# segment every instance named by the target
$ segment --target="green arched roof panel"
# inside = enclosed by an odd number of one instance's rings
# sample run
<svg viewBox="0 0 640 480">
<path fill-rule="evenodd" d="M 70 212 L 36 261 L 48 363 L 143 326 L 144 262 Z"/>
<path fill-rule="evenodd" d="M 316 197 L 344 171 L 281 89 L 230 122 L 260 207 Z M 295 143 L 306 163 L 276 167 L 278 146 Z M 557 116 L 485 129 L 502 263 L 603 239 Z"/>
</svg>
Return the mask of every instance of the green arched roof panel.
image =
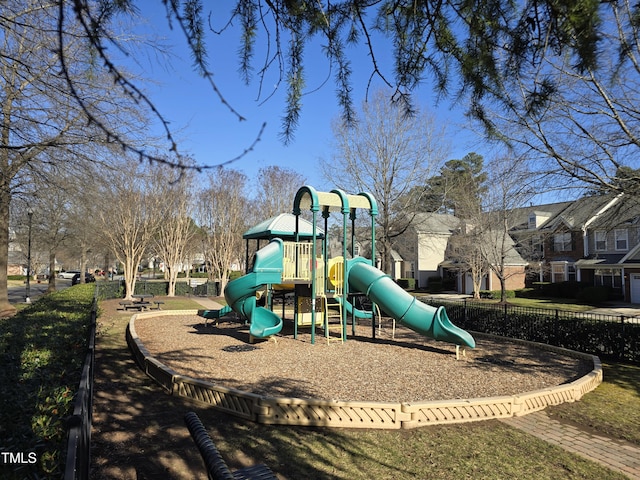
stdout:
<svg viewBox="0 0 640 480">
<path fill-rule="evenodd" d="M 348 195 L 341 190 L 339 189 L 334 189 L 329 192 L 340 197 L 341 208 L 340 212 L 344 214 L 349 213 L 350 208 L 349 201 L 349 195 Z"/>
<path fill-rule="evenodd" d="M 350 209 L 355 208 L 361 208 L 369 210 L 372 216 L 378 214 L 377 203 L 371 194 L 364 192 L 357 195 L 351 195 L 345 194 L 341 189 L 335 189 L 330 192 L 319 192 L 311 186 L 305 185 L 298 190 L 294 200 L 293 211 L 294 215 L 299 215 L 302 210 L 309 210 L 315 212 L 319 212 L 322 208 L 326 211 L 339 211 L 344 214 L 349 213 Z"/>
<path fill-rule="evenodd" d="M 378 214 L 378 210 L 377 203 L 373 195 L 367 192 L 362 192 L 357 195 L 358 196 L 364 197 L 368 200 L 370 213 L 372 216 L 376 216 Z"/>
<path fill-rule="evenodd" d="M 319 206 L 318 193 L 313 186 L 305 185 L 298 190 L 295 196 L 293 208 L 293 215 L 299 215 L 303 209 L 308 209 L 312 211 L 319 211 L 320 207 Z"/>
</svg>

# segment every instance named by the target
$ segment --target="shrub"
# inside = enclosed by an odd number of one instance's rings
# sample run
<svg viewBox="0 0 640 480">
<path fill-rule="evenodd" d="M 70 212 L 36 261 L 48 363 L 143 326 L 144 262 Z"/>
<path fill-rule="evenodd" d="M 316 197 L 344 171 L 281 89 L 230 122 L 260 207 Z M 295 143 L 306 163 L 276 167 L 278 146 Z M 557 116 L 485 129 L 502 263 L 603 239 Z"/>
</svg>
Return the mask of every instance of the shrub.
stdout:
<svg viewBox="0 0 640 480">
<path fill-rule="evenodd" d="M 229 281 L 236 279 L 242 276 L 243 276 L 243 272 L 239 271 L 230 271 L 229 274 Z"/>
<path fill-rule="evenodd" d="M 567 281 L 563 282 L 540 284 L 542 295 L 547 297 L 566 298 L 573 299 L 577 298 L 581 290 L 590 286 L 589 283 L 573 281 Z"/>
<path fill-rule="evenodd" d="M 67 437 L 66 419 L 72 412 L 74 393 L 78 388 L 82 366 L 87 350 L 87 342 L 95 284 L 85 284 L 48 294 L 21 311 L 14 317 L 0 320 L 0 384 L 3 390 L 0 400 L 0 443 L 4 451 L 19 452 L 35 452 L 37 457 L 36 464 L 21 465 L 22 470 L 1 478 L 61 478 L 65 460 L 64 454 Z"/>
<path fill-rule="evenodd" d="M 175 287 L 175 295 L 180 296 L 188 296 L 193 294 L 193 288 L 186 282 L 176 282 Z M 168 289 L 168 282 L 164 283 L 165 287 L 165 296 Z"/>
<path fill-rule="evenodd" d="M 416 283 L 414 278 L 401 278 L 397 280 L 397 284 L 406 290 L 415 290 L 415 283 Z"/>
<path fill-rule="evenodd" d="M 489 299 L 499 300 L 501 297 L 501 290 L 494 290 L 490 291 L 486 290 L 480 290 L 480 298 Z M 513 290 L 505 290 L 505 298 L 515 298 L 517 293 Z"/>
<path fill-rule="evenodd" d="M 581 302 L 589 304 L 600 304 L 610 299 L 611 290 L 609 287 L 599 286 L 590 286 L 585 288 L 584 288 L 578 293 L 577 298 Z"/>
<path fill-rule="evenodd" d="M 520 298 L 537 298 L 539 295 L 539 289 L 533 288 L 524 288 L 522 289 L 516 290 L 514 291 L 515 297 Z"/>
<path fill-rule="evenodd" d="M 168 291 L 168 281 L 137 281 L 135 287 L 135 294 L 152 294 L 155 296 L 163 296 L 167 295 Z M 178 290 L 178 286 L 180 282 L 176 283 L 176 295 Z"/>
<path fill-rule="evenodd" d="M 96 295 L 99 300 L 111 299 L 115 298 L 119 298 L 123 297 L 124 293 L 124 282 L 117 280 L 112 281 L 104 280 L 106 281 L 96 282 Z"/>
<path fill-rule="evenodd" d="M 443 278 L 442 285 L 443 289 L 446 290 L 456 290 L 456 287 L 457 281 L 456 277 L 448 277 L 444 279 Z"/>
<path fill-rule="evenodd" d="M 429 292 L 435 293 L 436 292 L 440 292 L 444 290 L 442 279 L 440 276 L 431 276 L 427 278 L 427 283 L 426 290 Z"/>
<path fill-rule="evenodd" d="M 208 278 L 208 273 L 206 272 L 192 272 L 189 274 L 189 278 Z M 185 278 L 187 277 L 186 272 L 179 272 L 177 278 Z"/>
</svg>

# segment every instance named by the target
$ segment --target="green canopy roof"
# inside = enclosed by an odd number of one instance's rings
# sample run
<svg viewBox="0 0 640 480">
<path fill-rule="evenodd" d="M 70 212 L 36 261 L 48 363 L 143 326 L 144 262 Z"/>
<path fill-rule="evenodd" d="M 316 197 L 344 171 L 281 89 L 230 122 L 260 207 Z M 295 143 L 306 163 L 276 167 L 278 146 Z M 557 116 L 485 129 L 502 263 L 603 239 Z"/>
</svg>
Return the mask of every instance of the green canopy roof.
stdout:
<svg viewBox="0 0 640 480">
<path fill-rule="evenodd" d="M 243 239 L 264 239 L 281 238 L 284 240 L 295 240 L 296 236 L 296 216 L 289 213 L 284 213 L 268 219 L 251 228 L 243 234 Z M 299 239 L 309 239 L 313 237 L 312 223 L 300 217 L 299 222 Z M 324 231 L 318 227 L 316 229 L 316 238 L 320 239 L 324 237 Z"/>
</svg>

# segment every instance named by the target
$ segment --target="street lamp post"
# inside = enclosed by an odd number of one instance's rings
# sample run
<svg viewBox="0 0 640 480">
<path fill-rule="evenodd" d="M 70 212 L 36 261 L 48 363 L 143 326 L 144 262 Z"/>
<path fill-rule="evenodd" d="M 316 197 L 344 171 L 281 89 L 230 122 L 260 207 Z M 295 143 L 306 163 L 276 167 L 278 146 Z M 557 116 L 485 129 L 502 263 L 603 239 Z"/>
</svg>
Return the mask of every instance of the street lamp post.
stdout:
<svg viewBox="0 0 640 480">
<path fill-rule="evenodd" d="M 27 212 L 28 218 L 28 244 L 27 265 L 26 286 L 25 299 L 25 303 L 31 303 L 30 292 L 30 287 L 31 265 L 31 250 L 32 228 L 32 223 L 33 211 L 30 207 Z"/>
</svg>

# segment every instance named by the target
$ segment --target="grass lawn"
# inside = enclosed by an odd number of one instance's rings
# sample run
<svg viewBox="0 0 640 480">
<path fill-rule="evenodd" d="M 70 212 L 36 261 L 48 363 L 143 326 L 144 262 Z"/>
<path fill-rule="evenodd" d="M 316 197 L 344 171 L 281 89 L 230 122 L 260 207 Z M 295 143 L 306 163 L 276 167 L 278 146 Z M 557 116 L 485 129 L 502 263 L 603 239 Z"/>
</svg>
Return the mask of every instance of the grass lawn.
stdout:
<svg viewBox="0 0 640 480">
<path fill-rule="evenodd" d="M 132 364 L 124 338 L 124 332 L 129 315 L 117 314 L 99 321 L 110 326 L 101 333 L 98 348 L 108 350 L 108 365 L 127 365 L 126 369 L 116 372 L 118 397 L 100 390 L 109 388 L 115 381 L 110 378 L 97 378 L 98 397 L 113 398 L 118 400 L 95 404 L 98 419 L 106 408 L 114 419 L 129 418 L 127 422 L 119 423 L 114 429 L 133 429 L 124 441 L 115 437 L 115 433 L 105 430 L 111 422 L 96 423 L 95 446 L 95 462 L 106 467 L 96 472 L 95 479 L 136 478 L 126 473 L 135 464 L 137 477 L 152 478 L 156 468 L 165 468 L 165 478 L 196 478 L 202 462 L 195 452 L 191 440 L 180 433 L 185 429 L 182 417 L 186 411 L 193 410 L 198 413 L 231 469 L 264 462 L 284 478 L 327 479 L 417 479 L 471 478 L 494 479 L 518 478 L 571 479 L 622 479 L 626 477 L 497 421 L 489 421 L 397 431 L 311 428 L 263 425 L 241 420 L 184 399 L 169 396 Z M 637 396 L 623 407 L 627 413 L 640 411 L 637 391 L 632 384 L 620 384 L 623 391 L 632 390 Z M 164 309 L 193 308 L 187 299 L 165 299 Z M 143 415 L 130 415 L 131 410 L 136 411 L 138 405 L 144 405 Z M 584 402 L 566 405 L 569 410 Z M 136 453 L 144 449 L 144 459 Z M 607 423 L 607 415 L 601 414 L 601 418 Z"/>
<path fill-rule="evenodd" d="M 186 297 L 163 297 L 162 301 L 166 302 L 162 306 L 163 310 L 198 310 L 203 308 L 199 303 Z"/>
<path fill-rule="evenodd" d="M 26 305 L 12 318 L 0 319 L 0 387 L 0 450 L 11 452 L 36 453 L 37 463 L 4 464 L 0 461 L 0 478 L 59 478 L 66 445 L 66 418 L 71 412 L 80 377 L 80 372 L 87 350 L 87 336 L 93 299 L 93 285 L 80 285 L 73 288 L 47 295 L 30 305 Z"/>
<path fill-rule="evenodd" d="M 518 306 L 536 308 L 542 308 L 581 312 L 591 310 L 596 307 L 592 305 L 574 303 L 576 301 L 571 299 L 551 298 L 538 298 L 534 299 L 530 298 L 523 298 L 517 297 L 508 299 L 507 303 Z M 495 300 L 488 300 L 488 302 L 499 303 Z"/>
<path fill-rule="evenodd" d="M 591 310 L 599 306 L 593 305 L 577 303 L 575 299 L 566 298 L 537 298 L 515 297 L 507 299 L 507 303 L 511 305 L 534 308 L 556 309 L 561 310 L 581 312 Z M 500 299 L 473 299 L 469 298 L 470 301 L 488 304 L 498 304 Z M 418 297 L 423 296 L 429 296 L 429 292 L 420 291 L 416 291 L 412 294 Z"/>
<path fill-rule="evenodd" d="M 549 410 L 552 414 L 590 428 L 609 436 L 626 440 L 640 446 L 640 366 L 636 365 L 613 363 L 603 363 L 604 381 L 596 390 L 584 396 L 579 402 L 560 405 Z"/>
</svg>

